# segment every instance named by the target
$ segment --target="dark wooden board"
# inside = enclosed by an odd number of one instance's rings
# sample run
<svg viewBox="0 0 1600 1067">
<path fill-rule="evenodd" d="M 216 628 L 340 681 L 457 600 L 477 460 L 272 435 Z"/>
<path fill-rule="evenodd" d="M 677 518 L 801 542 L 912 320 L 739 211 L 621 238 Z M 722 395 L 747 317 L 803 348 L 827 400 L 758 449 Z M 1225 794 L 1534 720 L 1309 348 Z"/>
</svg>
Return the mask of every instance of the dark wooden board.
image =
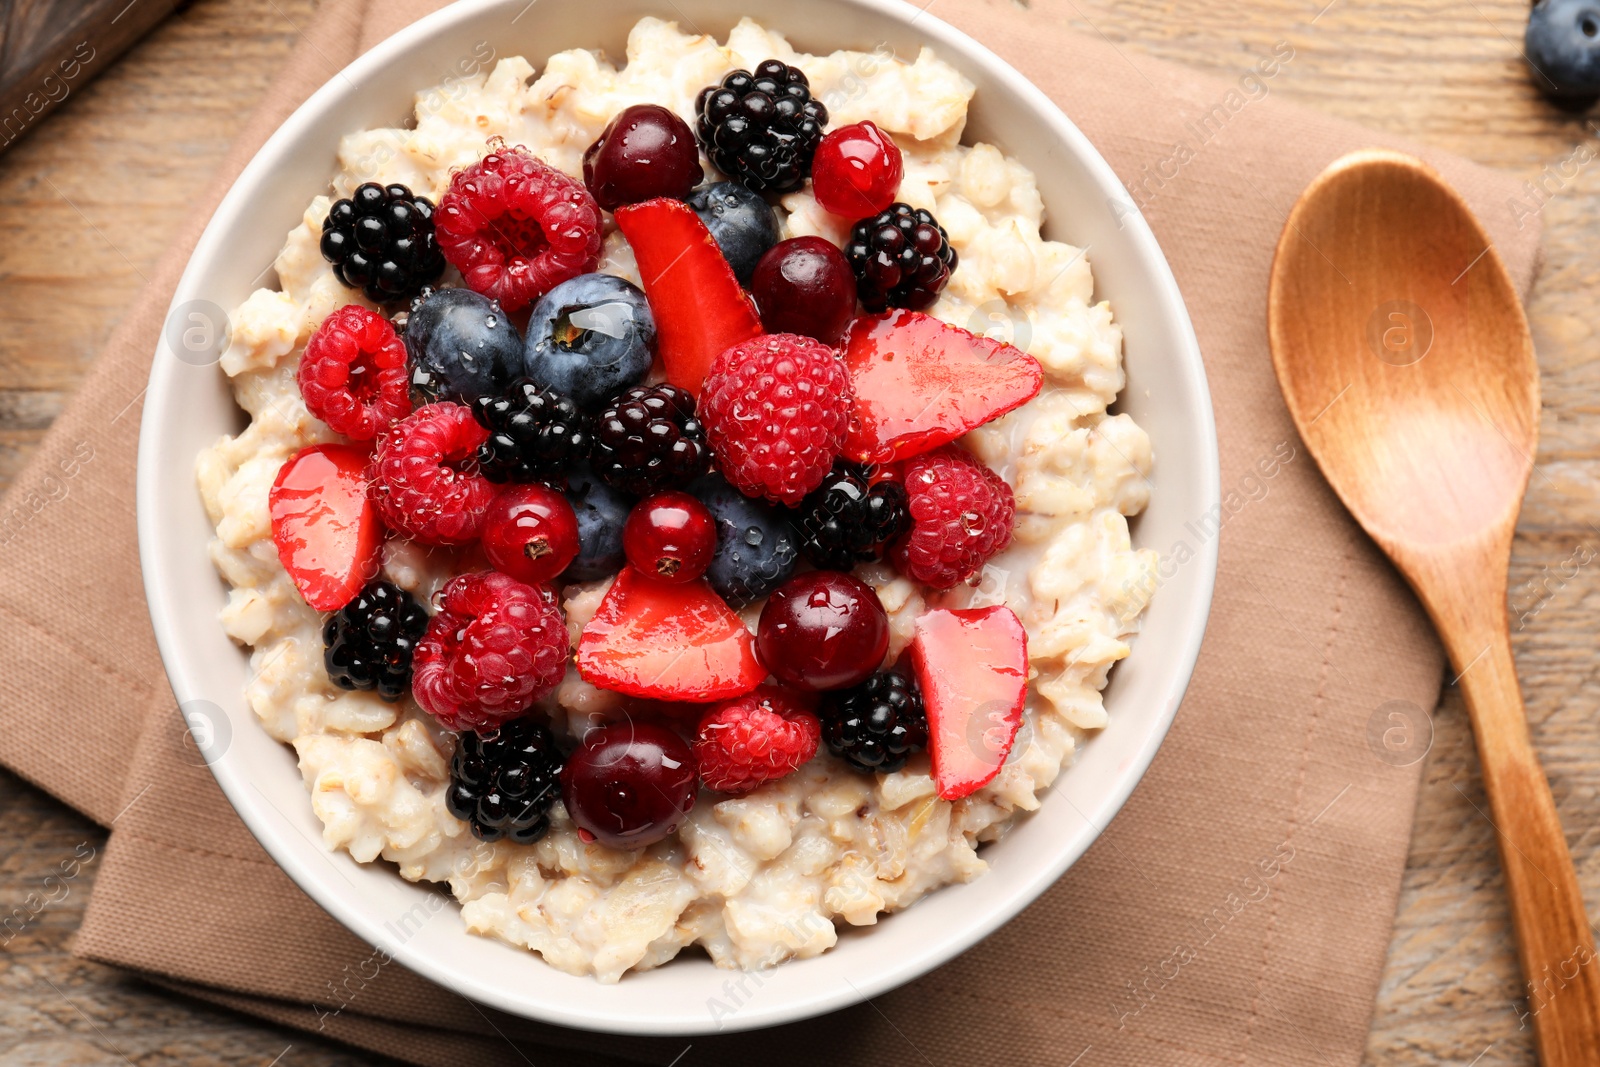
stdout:
<svg viewBox="0 0 1600 1067">
<path fill-rule="evenodd" d="M 30 132 L 48 113 L 108 67 L 119 55 L 178 6 L 182 0 L 0 0 L 0 153 Z"/>
</svg>

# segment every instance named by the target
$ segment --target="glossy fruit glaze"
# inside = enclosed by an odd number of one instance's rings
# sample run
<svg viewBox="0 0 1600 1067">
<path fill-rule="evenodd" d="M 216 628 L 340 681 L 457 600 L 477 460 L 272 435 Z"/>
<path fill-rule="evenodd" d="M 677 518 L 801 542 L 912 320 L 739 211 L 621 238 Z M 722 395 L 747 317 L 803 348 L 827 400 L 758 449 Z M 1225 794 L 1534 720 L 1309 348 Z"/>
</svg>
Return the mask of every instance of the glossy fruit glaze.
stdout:
<svg viewBox="0 0 1600 1067">
<path fill-rule="evenodd" d="M 334 611 L 349 602 L 378 570 L 385 528 L 369 495 L 364 472 L 370 459 L 366 448 L 329 444 L 306 448 L 290 459 L 280 470 L 268 497 L 273 538 L 282 564 L 306 602 L 319 611 Z"/>
</svg>

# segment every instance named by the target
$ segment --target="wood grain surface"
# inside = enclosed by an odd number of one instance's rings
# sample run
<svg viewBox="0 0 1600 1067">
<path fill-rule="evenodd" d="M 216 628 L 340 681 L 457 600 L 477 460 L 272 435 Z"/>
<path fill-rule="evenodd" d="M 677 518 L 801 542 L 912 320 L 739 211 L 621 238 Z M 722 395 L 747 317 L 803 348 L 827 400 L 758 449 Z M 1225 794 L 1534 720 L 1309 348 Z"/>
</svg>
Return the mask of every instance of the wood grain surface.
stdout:
<svg viewBox="0 0 1600 1067">
<path fill-rule="evenodd" d="M 117 58 L 176 7 L 180 0 L 0 0 L 0 151 L 4 151 L 34 129 L 54 108 L 113 64 Z"/>
<path fill-rule="evenodd" d="M 1529 311 L 1544 382 L 1538 463 L 1514 544 L 1510 595 L 1514 647 L 1535 742 L 1550 777 L 1591 916 L 1600 916 L 1600 689 L 1595 635 L 1600 616 L 1600 370 L 1594 334 L 1600 325 L 1600 148 L 1586 118 L 1550 109 L 1531 89 L 1519 55 L 1526 0 L 1246 0 L 1076 0 L 1080 28 L 1114 42 L 1136 68 L 1153 56 L 1235 78 L 1286 39 L 1296 56 L 1268 85 L 1279 96 L 1520 173 L 1535 183 L 1513 215 L 1543 214 L 1548 259 Z M 0 485 L 15 472 L 96 354 L 236 129 L 309 17 L 313 0 L 200 0 L 163 25 L 0 158 L 0 428 Z M 1433 734 L 1397 923 L 1366 1052 L 1370 1065 L 1533 1064 L 1533 1054 L 1496 851 L 1464 711 L 1453 689 L 1432 718 Z M 187 1067 L 215 1063 L 327 1067 L 376 1062 L 372 1057 L 179 999 L 67 954 L 96 870 L 90 858 L 63 897 L 45 908 L 4 949 L 0 965 L 0 1065 Z M 21 904 L 82 848 L 100 849 L 104 834 L 55 802 L 0 771 L 0 915 Z"/>
</svg>

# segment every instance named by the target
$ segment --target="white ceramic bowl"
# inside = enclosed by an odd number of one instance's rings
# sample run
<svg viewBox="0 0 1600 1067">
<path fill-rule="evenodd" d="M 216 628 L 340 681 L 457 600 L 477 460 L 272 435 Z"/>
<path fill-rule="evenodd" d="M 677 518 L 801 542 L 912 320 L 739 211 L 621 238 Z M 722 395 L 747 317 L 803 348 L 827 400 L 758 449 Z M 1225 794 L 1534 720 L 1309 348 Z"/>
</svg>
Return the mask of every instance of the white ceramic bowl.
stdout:
<svg viewBox="0 0 1600 1067">
<path fill-rule="evenodd" d="M 155 632 L 175 692 L 224 792 L 263 846 L 304 891 L 355 933 L 418 973 L 472 999 L 520 1015 L 585 1029 L 638 1034 L 689 1034 L 766 1026 L 838 1009 L 905 982 L 956 956 L 1018 913 L 1081 856 L 1122 805 L 1157 751 L 1188 683 L 1208 613 L 1216 562 L 1216 541 L 1196 542 L 1184 525 L 1210 512 L 1220 498 L 1217 450 L 1208 390 L 1190 322 L 1168 266 L 1142 218 L 1111 206 L 1128 200 L 1112 169 L 1048 98 L 994 55 L 935 17 L 896 0 L 502 0 L 468 1 L 447 8 L 381 43 L 333 78 L 290 117 L 244 170 L 201 238 L 174 297 L 174 325 L 156 355 L 144 411 L 138 470 L 138 513 L 142 566 Z M 732 1016 L 712 1011 L 730 975 L 694 954 L 610 986 L 557 972 L 531 953 L 467 933 L 454 906 L 441 906 L 437 889 L 405 883 L 386 863 L 362 865 L 325 847 L 292 751 L 268 738 L 243 701 L 248 659 L 223 633 L 217 618 L 227 596 L 205 547 L 212 535 L 193 477 L 196 453 L 242 424 L 222 371 L 182 350 L 181 330 L 212 308 L 234 309 L 251 292 L 312 197 L 327 190 L 341 134 L 392 124 L 409 110 L 413 92 L 438 84 L 479 41 L 490 41 L 499 57 L 522 53 L 538 68 L 553 52 L 583 46 L 622 56 L 628 28 L 650 13 L 723 37 L 741 15 L 751 15 L 810 53 L 887 45 L 904 57 L 930 45 L 978 86 L 965 136 L 994 143 L 1033 169 L 1050 216 L 1046 235 L 1091 248 L 1096 280 L 1125 331 L 1129 385 L 1119 405 L 1150 432 L 1156 458 L 1152 504 L 1134 526 L 1136 542 L 1165 552 L 1187 539 L 1197 555 L 1164 576 L 1132 655 L 1115 669 L 1105 698 L 1111 722 L 1047 794 L 1041 809 L 982 852 L 993 869 L 970 884 L 947 887 L 873 927 L 844 932 L 833 951 L 765 973 Z"/>
</svg>

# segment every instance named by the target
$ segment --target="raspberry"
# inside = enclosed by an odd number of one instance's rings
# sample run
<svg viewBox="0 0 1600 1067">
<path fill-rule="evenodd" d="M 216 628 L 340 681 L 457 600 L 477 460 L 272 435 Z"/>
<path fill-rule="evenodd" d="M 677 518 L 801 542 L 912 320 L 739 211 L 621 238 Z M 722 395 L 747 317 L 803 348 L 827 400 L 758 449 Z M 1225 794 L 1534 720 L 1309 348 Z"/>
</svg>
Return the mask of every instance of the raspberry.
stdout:
<svg viewBox="0 0 1600 1067">
<path fill-rule="evenodd" d="M 495 571 L 462 574 L 450 580 L 439 595 L 440 607 L 419 644 L 414 658 L 413 692 L 419 705 L 450 730 L 487 732 L 520 715 L 559 684 L 565 672 L 570 646 L 565 622 L 552 594 Z"/>
<path fill-rule="evenodd" d="M 796 696 L 776 686 L 763 686 L 748 694 L 714 705 L 704 714 L 693 746 L 702 782 L 708 788 L 722 793 L 740 794 L 749 792 L 765 782 L 788 775 L 815 756 L 821 738 L 818 718 L 803 706 Z"/>
<path fill-rule="evenodd" d="M 1011 487 L 994 472 L 968 453 L 950 444 L 906 461 L 904 478 L 912 524 L 909 533 L 896 544 L 893 555 L 901 570 L 914 579 L 939 589 L 949 588 L 972 576 L 988 559 L 1011 543 L 1016 505 Z"/>
<path fill-rule="evenodd" d="M 410 538 L 427 544 L 448 545 L 467 543 L 479 537 L 485 512 L 496 491 L 493 485 L 476 471 L 476 451 L 488 436 L 465 406 L 447 401 L 426 405 L 396 424 L 380 441 L 368 473 L 371 496 L 388 526 Z"/>
<path fill-rule="evenodd" d="M 743 493 L 793 507 L 825 479 L 844 444 L 852 401 L 849 376 L 834 350 L 811 338 L 793 334 L 762 335 L 727 349 L 711 365 L 700 402 L 705 431 L 725 478 Z"/>
<path fill-rule="evenodd" d="M 456 173 L 435 214 L 436 240 L 446 259 L 460 270 L 467 287 L 499 301 L 508 313 L 521 310 L 559 283 L 593 270 L 598 261 L 602 242 L 600 209 L 583 184 L 533 157 L 526 149 L 497 148 L 481 161 Z"/>
<path fill-rule="evenodd" d="M 298 384 L 309 411 L 333 430 L 353 441 L 369 441 L 412 411 L 408 388 L 405 346 L 387 320 L 360 305 L 346 305 L 326 318 L 309 340 L 298 369 Z"/>
</svg>

